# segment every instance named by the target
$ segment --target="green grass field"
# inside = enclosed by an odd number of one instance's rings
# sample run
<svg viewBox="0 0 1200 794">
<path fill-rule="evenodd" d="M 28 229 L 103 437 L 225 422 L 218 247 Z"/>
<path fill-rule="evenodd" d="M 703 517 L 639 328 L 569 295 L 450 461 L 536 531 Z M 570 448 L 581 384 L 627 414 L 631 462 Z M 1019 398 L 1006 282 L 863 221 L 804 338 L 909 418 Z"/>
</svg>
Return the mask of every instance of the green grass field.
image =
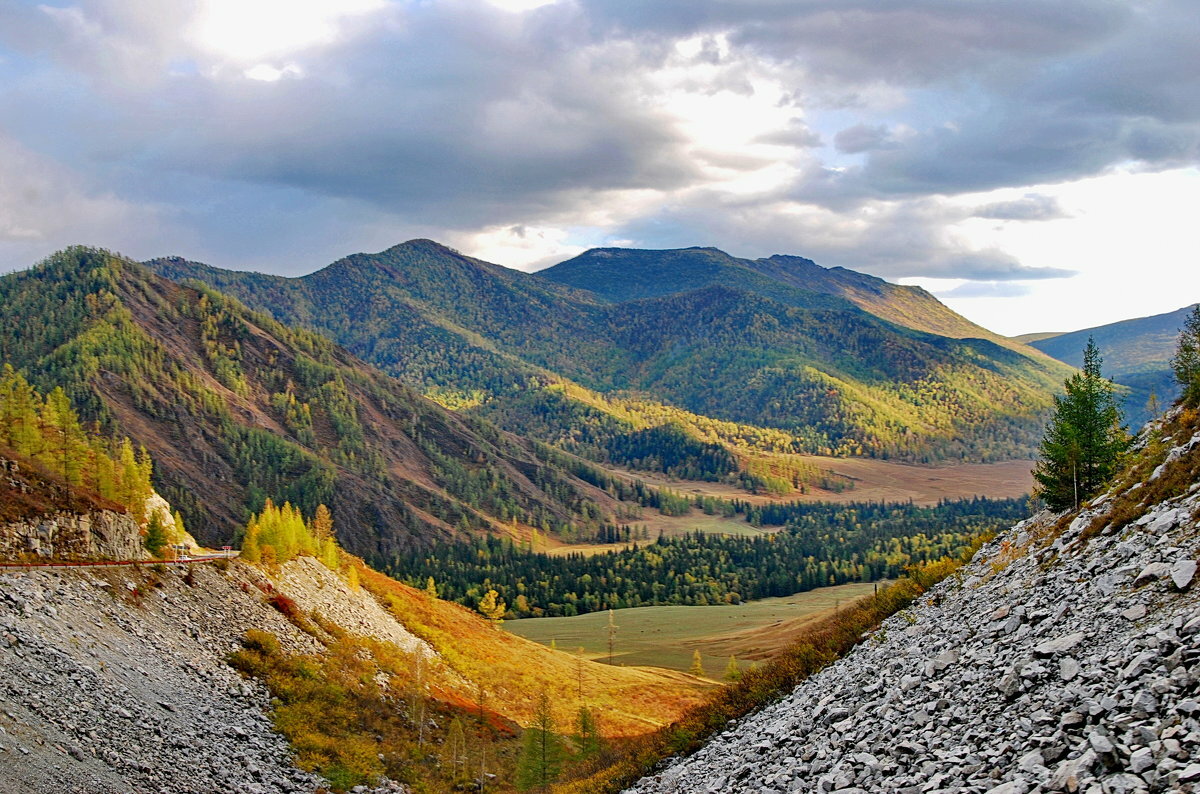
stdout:
<svg viewBox="0 0 1200 794">
<path fill-rule="evenodd" d="M 646 607 L 614 611 L 613 618 L 617 626 L 613 658 L 613 664 L 649 666 L 688 671 L 695 651 L 699 649 L 707 676 L 720 679 L 731 655 L 736 655 L 745 667 L 749 660 L 768 658 L 801 633 L 807 621 L 873 591 L 873 583 L 855 583 L 820 589 L 788 597 L 764 599 L 735 606 L 676 606 Z M 503 629 L 546 645 L 555 644 L 559 651 L 573 651 L 581 647 L 587 659 L 608 660 L 608 612 L 602 612 L 563 618 L 536 618 L 504 622 Z"/>
</svg>

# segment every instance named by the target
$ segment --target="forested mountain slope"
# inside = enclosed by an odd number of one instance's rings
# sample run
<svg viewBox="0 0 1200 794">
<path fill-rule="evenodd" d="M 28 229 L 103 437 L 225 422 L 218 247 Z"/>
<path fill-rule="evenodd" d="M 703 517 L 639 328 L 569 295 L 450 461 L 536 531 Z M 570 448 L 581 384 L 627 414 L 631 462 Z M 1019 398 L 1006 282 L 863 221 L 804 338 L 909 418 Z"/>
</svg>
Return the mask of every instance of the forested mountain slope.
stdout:
<svg viewBox="0 0 1200 794">
<path fill-rule="evenodd" d="M 1083 351 L 1089 337 L 1094 338 L 1104 359 L 1104 372 L 1116 382 L 1130 388 L 1125 403 L 1126 416 L 1135 427 L 1148 420 L 1147 402 L 1153 392 L 1160 406 L 1169 404 L 1180 394 L 1170 366 L 1170 360 L 1175 352 L 1179 334 L 1192 305 L 1174 311 L 1152 316 L 1132 319 L 1034 340 L 1028 344 L 1074 367 L 1081 364 Z"/>
<path fill-rule="evenodd" d="M 145 446 L 155 461 L 155 486 L 182 512 L 197 537 L 209 544 L 227 542 L 252 510 L 257 511 L 265 500 L 290 501 L 311 516 L 319 503 L 328 504 L 339 518 L 339 537 L 346 548 L 373 559 L 435 538 L 525 524 L 566 533 L 595 524 L 614 504 L 608 496 L 539 459 L 534 447 L 481 421 L 450 413 L 312 332 L 293 330 L 216 292 L 183 287 L 156 275 L 144 266 L 101 251 L 75 247 L 33 268 L 0 278 L 0 355 L 45 390 L 60 385 L 82 413 Z"/>
<path fill-rule="evenodd" d="M 593 455 L 608 455 L 628 434 L 676 419 L 701 441 L 721 441 L 755 434 L 706 430 L 710 422 L 728 422 L 785 433 L 784 451 L 891 456 L 914 460 L 990 460 L 1027 455 L 1033 449 L 1044 413 L 1067 368 L 1016 343 L 971 337 L 945 307 L 929 312 L 924 324 L 962 333 L 964 338 L 932 334 L 889 321 L 857 306 L 873 303 L 880 315 L 916 317 L 924 312 L 912 306 L 942 306 L 926 294 L 833 270 L 809 279 L 789 257 L 746 264 L 714 249 L 653 252 L 601 250 L 532 276 L 481 262 L 419 239 L 374 255 L 359 254 L 299 279 L 224 271 L 178 259 L 156 260 L 149 265 L 172 279 L 201 278 L 282 320 L 315 328 L 447 405 L 479 411 L 504 425 L 557 442 L 587 443 Z M 811 281 L 817 290 L 796 286 Z"/>
<path fill-rule="evenodd" d="M 948 337 L 986 339 L 1030 355 L 1031 350 L 965 319 L 920 287 L 900 285 L 841 267 L 825 268 L 806 258 L 779 254 L 754 260 L 738 258 L 714 248 L 694 248 L 659 250 L 595 248 L 537 274 L 543 278 L 591 292 L 614 302 L 674 293 L 714 285 L 730 285 L 796 306 L 845 308 L 848 303 L 899 326 Z"/>
</svg>

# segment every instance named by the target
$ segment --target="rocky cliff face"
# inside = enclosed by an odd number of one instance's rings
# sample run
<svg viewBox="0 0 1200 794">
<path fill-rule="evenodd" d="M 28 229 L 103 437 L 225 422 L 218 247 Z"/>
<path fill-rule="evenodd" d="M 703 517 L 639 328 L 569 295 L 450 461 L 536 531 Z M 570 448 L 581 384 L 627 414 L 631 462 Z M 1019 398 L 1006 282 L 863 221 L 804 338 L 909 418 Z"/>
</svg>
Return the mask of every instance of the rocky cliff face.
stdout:
<svg viewBox="0 0 1200 794">
<path fill-rule="evenodd" d="M 0 559 L 52 557 L 59 559 L 138 559 L 146 556 L 137 522 L 114 504 L 105 502 L 94 495 L 71 487 L 31 465 L 0 455 Z"/>
<path fill-rule="evenodd" d="M 61 511 L 0 525 L 0 559 L 51 557 L 58 559 L 138 559 L 148 556 L 143 544 L 137 523 L 127 514 L 106 510 L 96 510 L 83 513 Z"/>
<path fill-rule="evenodd" d="M 894 616 L 845 658 L 803 683 L 786 699 L 729 728 L 694 756 L 676 761 L 632 788 L 633 793 L 752 792 L 756 794 L 954 791 L 983 794 L 1161 792 L 1200 792 L 1200 587 L 1194 586 L 1200 543 L 1200 431 L 1180 414 L 1144 432 L 1139 473 L 1074 518 L 1042 514 L 1018 525 L 983 549 L 963 571 L 925 595 L 914 608 Z"/>
</svg>

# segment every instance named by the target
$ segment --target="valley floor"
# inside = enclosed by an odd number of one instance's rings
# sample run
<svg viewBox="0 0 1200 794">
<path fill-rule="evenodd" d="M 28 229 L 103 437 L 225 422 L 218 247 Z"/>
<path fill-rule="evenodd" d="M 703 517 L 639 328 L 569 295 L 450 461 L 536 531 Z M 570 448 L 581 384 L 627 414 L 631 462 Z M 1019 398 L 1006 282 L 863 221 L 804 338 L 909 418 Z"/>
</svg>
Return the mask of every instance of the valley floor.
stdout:
<svg viewBox="0 0 1200 794">
<path fill-rule="evenodd" d="M 768 659 L 802 633 L 805 626 L 875 589 L 872 583 L 855 583 L 819 589 L 782 598 L 768 598 L 736 605 L 640 607 L 613 612 L 617 628 L 613 660 L 617 665 L 643 665 L 686 671 L 692 667 L 694 651 L 699 650 L 707 677 L 720 679 L 732 655 L 743 664 Z M 608 660 L 608 612 L 599 612 L 570 617 L 534 618 L 505 622 L 504 627 L 507 631 L 568 652 L 581 648 L 586 659 Z"/>
<path fill-rule="evenodd" d="M 759 503 L 792 500 L 838 502 L 906 502 L 910 500 L 919 505 L 935 505 L 939 500 L 986 496 L 992 498 L 1016 498 L 1031 492 L 1034 460 L 1014 460 L 995 463 L 940 466 L 926 466 L 867 458 L 843 458 L 804 456 L 800 460 L 850 480 L 854 487 L 837 493 L 810 487 L 807 493 L 794 492 L 781 496 L 749 493 L 732 485 L 722 483 L 674 479 L 661 474 L 627 470 L 614 467 L 601 467 L 610 473 L 630 480 L 639 479 L 649 485 L 669 488 L 689 496 L 702 495 Z M 639 523 L 649 523 L 653 532 L 658 527 L 658 518 L 656 514 Z"/>
</svg>

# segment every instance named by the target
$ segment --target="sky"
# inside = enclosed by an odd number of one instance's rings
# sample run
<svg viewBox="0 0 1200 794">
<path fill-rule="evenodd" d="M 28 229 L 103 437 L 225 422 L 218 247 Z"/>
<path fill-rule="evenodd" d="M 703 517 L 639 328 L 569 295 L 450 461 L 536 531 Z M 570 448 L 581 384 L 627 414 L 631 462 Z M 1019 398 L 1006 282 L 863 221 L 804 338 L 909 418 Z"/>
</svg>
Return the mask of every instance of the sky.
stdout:
<svg viewBox="0 0 1200 794">
<path fill-rule="evenodd" d="M 889 0 L 258 0 L 4 0 L 0 5 L 0 272 L 26 267 L 65 245 L 88 243 L 140 258 L 175 254 L 225 267 L 300 276 L 356 251 L 376 251 L 423 236 L 489 261 L 532 272 L 595 246 L 658 248 L 713 246 L 750 259 L 785 252 L 927 288 L 963 315 L 1001 333 L 1076 329 L 1175 309 L 1200 300 L 1200 233 L 1200 18 L 1193 0 Z"/>
</svg>

